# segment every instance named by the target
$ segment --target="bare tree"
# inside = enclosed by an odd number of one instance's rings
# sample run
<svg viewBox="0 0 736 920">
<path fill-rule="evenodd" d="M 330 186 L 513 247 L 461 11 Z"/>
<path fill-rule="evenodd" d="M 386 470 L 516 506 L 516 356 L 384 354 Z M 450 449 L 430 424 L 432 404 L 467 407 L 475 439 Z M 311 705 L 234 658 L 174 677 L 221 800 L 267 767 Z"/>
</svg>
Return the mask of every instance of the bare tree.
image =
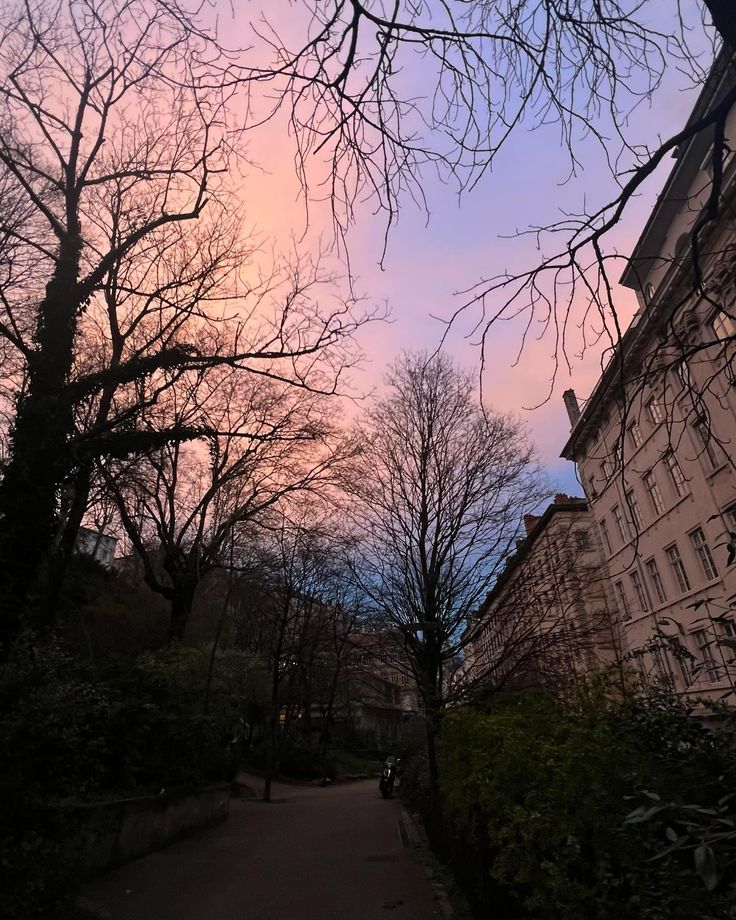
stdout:
<svg viewBox="0 0 736 920">
<path fill-rule="evenodd" d="M 8 639 L 54 535 L 59 489 L 72 468 L 73 399 L 68 389 L 80 317 L 114 264 L 133 255 L 149 236 L 175 223 L 197 219 L 209 196 L 217 197 L 217 173 L 226 166 L 232 141 L 221 122 L 228 95 L 220 83 L 202 80 L 200 65 L 209 45 L 175 4 L 149 7 L 139 1 L 102 3 L 28 3 L 6 8 L 0 35 L 0 162 L 4 181 L 34 213 L 21 226 L 5 223 L 4 234 L 33 257 L 42 292 L 30 311 L 25 297 L 10 299 L 15 289 L 5 286 L 3 335 L 23 357 L 25 382 L 20 392 L 12 430 L 11 453 L 0 488 L 3 618 L 3 639 Z M 110 244 L 103 204 L 117 196 L 125 199 L 115 240 Z M 145 205 L 155 199 L 152 212 Z"/>
<path fill-rule="evenodd" d="M 142 564 L 146 583 L 171 602 L 170 641 L 183 639 L 198 585 L 212 569 L 226 567 L 225 549 L 241 528 L 295 493 L 307 494 L 327 487 L 336 467 L 351 453 L 351 447 L 337 438 L 323 396 L 253 374 L 244 380 L 235 369 L 219 368 L 192 371 L 144 414 L 152 431 L 190 427 L 207 433 L 207 445 L 188 446 L 176 440 L 126 461 L 98 463 L 98 468 L 108 491 L 115 499 L 121 523 Z"/>
<path fill-rule="evenodd" d="M 482 410 L 472 397 L 471 377 L 456 368 L 445 355 L 405 354 L 388 374 L 389 394 L 367 412 L 361 453 L 348 485 L 362 536 L 361 583 L 380 624 L 400 634 L 420 691 L 426 720 L 427 750 L 435 820 L 439 813 L 436 743 L 444 702 L 444 669 L 464 645 L 463 632 L 467 618 L 476 611 L 514 545 L 521 515 L 539 502 L 543 492 L 533 453 L 519 422 L 507 416 Z"/>
<path fill-rule="evenodd" d="M 712 231 L 732 206 L 725 195 L 733 170 L 729 122 L 736 102 L 736 25 L 728 0 L 679 0 L 666 14 L 655 0 L 634 4 L 580 0 L 563 4 L 534 0 L 505 0 L 501 2 L 340 0 L 321 5 L 304 0 L 310 31 L 305 41 L 284 42 L 276 22 L 256 30 L 274 50 L 273 66 L 260 72 L 260 78 L 286 87 L 303 182 L 330 183 L 337 232 L 342 236 L 355 216 L 355 201 L 367 192 L 386 214 L 389 231 L 406 195 L 425 205 L 424 176 L 437 173 L 453 181 L 460 192 L 471 190 L 515 132 L 556 123 L 572 177 L 579 177 L 590 163 L 608 165 L 611 191 L 601 190 L 600 172 L 596 170 L 596 188 L 576 206 L 567 191 L 561 219 L 519 231 L 534 252 L 523 270 L 494 271 L 465 291 L 451 320 L 470 319 L 483 364 L 497 324 L 512 319 L 521 323 L 521 349 L 529 337 L 548 337 L 553 348 L 549 391 L 539 399 L 549 398 L 558 374 L 592 346 L 618 346 L 624 325 L 612 275 L 621 258 L 610 237 L 660 165 L 695 141 L 710 164 L 709 177 L 691 203 L 693 223 L 684 248 L 672 260 L 676 267 L 688 253 L 687 282 L 666 309 L 671 327 L 667 348 L 658 349 L 642 367 L 642 386 L 650 382 L 666 360 L 673 371 L 682 360 L 724 343 L 712 337 L 694 346 L 675 329 L 678 308 L 696 293 L 730 316 L 730 299 L 709 284 L 710 265 L 722 261 L 723 251 Z M 669 137 L 645 138 L 632 124 L 631 114 L 642 105 L 657 103 L 657 92 L 673 67 L 691 87 L 720 84 L 715 100 Z M 719 380 L 730 371 L 732 348 L 719 357 L 712 389 L 716 399 Z M 322 153 L 330 166 L 327 178 L 314 170 L 314 153 Z M 702 412 L 706 383 L 694 388 L 695 411 Z"/>
<path fill-rule="evenodd" d="M 298 508 L 293 504 L 273 516 L 259 543 L 260 561 L 253 569 L 253 596 L 247 631 L 251 648 L 261 654 L 268 664 L 271 691 L 270 710 L 266 732 L 266 773 L 263 798 L 270 802 L 272 781 L 277 774 L 285 740 L 297 730 L 311 746 L 312 709 L 319 710 L 322 721 L 316 753 L 321 756 L 323 769 L 334 718 L 334 709 L 341 673 L 348 648 L 348 637 L 360 610 L 346 577 L 349 543 L 333 513 L 313 502 Z"/>
<path fill-rule="evenodd" d="M 94 301 L 130 275 L 116 266 L 147 261 L 150 242 L 169 237 L 224 204 L 242 119 L 231 119 L 232 110 L 249 113 L 253 87 L 271 83 L 278 108 L 287 104 L 298 145 L 297 162 L 306 185 L 314 175 L 306 160 L 321 151 L 329 163 L 328 184 L 340 233 L 354 216 L 354 204 L 367 188 L 393 221 L 404 192 L 421 200 L 423 171 L 438 168 L 467 190 L 482 175 L 515 128 L 557 121 L 574 170 L 579 168 L 577 140 L 582 131 L 595 138 L 622 190 L 614 201 L 535 232 L 566 241 L 558 253 L 520 274 L 498 276 L 477 287 L 465 305 L 484 305 L 478 326 L 483 342 L 498 319 L 520 310 L 555 334 L 557 358 L 565 360 L 570 301 L 555 296 L 563 282 L 591 295 L 586 319 L 602 318 L 614 341 L 620 332 L 601 243 L 635 194 L 667 154 L 690 138 L 713 132 L 713 187 L 692 242 L 693 255 L 718 214 L 727 144 L 723 130 L 736 94 L 732 84 L 710 111 L 652 149 L 629 136 L 626 120 L 632 108 L 655 91 L 672 59 L 697 82 L 705 78 L 697 41 L 717 33 L 726 45 L 721 64 L 730 74 L 733 24 L 723 0 L 702 0 L 699 38 L 692 38 L 690 11 L 681 5 L 659 31 L 649 23 L 650 1 L 633 7 L 582 0 L 562 6 L 537 0 L 506 0 L 502 3 L 338 0 L 303 4 L 308 37 L 291 48 L 275 26 L 253 23 L 272 56 L 265 66 L 229 55 L 179 4 L 136 0 L 37 0 L 9 5 L 0 33 L 0 157 L 2 186 L 12 203 L 0 231 L 15 268 L 4 275 L 1 336 L 11 355 L 16 406 L 0 498 L 3 635 L 9 638 L 51 552 L 61 491 L 75 475 L 78 459 L 73 434 L 74 410 L 100 378 L 70 387 L 82 323 Z M 115 380 L 185 364 L 196 345 L 193 335 L 178 335 L 143 355 L 121 357 Z M 277 334 L 273 349 L 288 359 L 313 354 L 325 338 L 279 342 Z M 340 312 L 327 323 L 329 341 L 355 327 Z M 168 292 L 147 283 L 140 294 Z M 433 89 L 420 98 L 414 83 Z M 30 286 L 19 282 L 33 268 Z M 303 381 L 305 366 L 291 376 Z"/>
<path fill-rule="evenodd" d="M 230 60 L 215 38 L 179 3 L 136 0 L 34 0 L 6 5 L 0 30 L 0 184 L 4 195 L 0 219 L 1 293 L 0 340 L 7 355 L 3 405 L 10 423 L 9 447 L 0 488 L 0 642 L 13 638 L 28 602 L 41 625 L 48 625 L 61 572 L 53 559 L 68 555 L 86 504 L 91 466 L 97 457 L 128 454 L 195 437 L 202 429 L 154 431 L 139 423 L 141 406 L 129 396 L 136 383 L 157 376 L 162 387 L 173 384 L 180 369 L 228 363 L 307 387 L 332 390 L 343 366 L 344 353 L 332 355 L 332 381 L 327 374 L 330 358 L 315 367 L 315 355 L 347 339 L 357 326 L 348 304 L 314 304 L 305 294 L 299 267 L 293 271 L 297 288 L 274 310 L 264 310 L 259 290 L 247 305 L 239 301 L 251 288 L 239 271 L 246 249 L 240 238 L 241 205 L 234 201 L 230 171 L 238 166 L 243 117 L 231 117 L 234 101 L 241 105 L 248 86 L 228 75 Z M 59 515 L 65 498 L 66 528 L 59 534 Z M 83 416 L 87 424 L 81 435 L 75 426 Z"/>
</svg>

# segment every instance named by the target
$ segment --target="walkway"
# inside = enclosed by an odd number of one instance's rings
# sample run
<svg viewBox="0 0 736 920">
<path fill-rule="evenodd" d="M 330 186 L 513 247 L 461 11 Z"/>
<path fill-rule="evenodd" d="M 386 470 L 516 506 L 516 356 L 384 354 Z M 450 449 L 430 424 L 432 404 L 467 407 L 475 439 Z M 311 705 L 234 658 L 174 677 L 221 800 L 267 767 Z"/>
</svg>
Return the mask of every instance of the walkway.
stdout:
<svg viewBox="0 0 736 920">
<path fill-rule="evenodd" d="M 274 785 L 274 803 L 267 805 L 255 800 L 233 800 L 229 821 L 134 862 L 91 883 L 83 894 L 113 920 L 434 920 L 442 916 L 428 880 L 403 845 L 399 831 L 400 803 L 380 799 L 375 780 L 326 788 Z"/>
</svg>

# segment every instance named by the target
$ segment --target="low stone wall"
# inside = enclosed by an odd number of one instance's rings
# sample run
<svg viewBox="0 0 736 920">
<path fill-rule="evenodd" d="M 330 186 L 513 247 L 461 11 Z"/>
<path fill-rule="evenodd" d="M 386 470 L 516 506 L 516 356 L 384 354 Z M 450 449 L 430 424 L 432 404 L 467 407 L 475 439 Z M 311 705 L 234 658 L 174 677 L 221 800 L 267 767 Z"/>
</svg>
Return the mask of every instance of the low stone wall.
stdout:
<svg viewBox="0 0 736 920">
<path fill-rule="evenodd" d="M 126 862 L 160 848 L 177 838 L 227 819 L 230 802 L 230 785 L 217 784 L 192 792 L 183 792 L 111 801 L 80 806 L 77 816 L 79 820 L 78 842 L 81 867 L 86 877 L 91 878 Z"/>
</svg>

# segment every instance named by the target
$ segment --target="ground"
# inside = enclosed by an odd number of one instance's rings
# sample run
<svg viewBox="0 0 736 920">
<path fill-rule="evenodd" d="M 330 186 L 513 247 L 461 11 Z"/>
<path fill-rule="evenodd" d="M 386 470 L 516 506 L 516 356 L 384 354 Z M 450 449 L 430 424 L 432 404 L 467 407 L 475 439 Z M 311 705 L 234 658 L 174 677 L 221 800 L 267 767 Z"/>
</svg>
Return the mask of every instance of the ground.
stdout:
<svg viewBox="0 0 736 920">
<path fill-rule="evenodd" d="M 274 785 L 274 801 L 267 805 L 255 799 L 233 800 L 229 820 L 112 872 L 89 884 L 83 894 L 99 916 L 118 920 L 431 920 L 443 918 L 442 905 L 402 831 L 400 802 L 380 799 L 376 780 L 326 787 Z"/>
</svg>

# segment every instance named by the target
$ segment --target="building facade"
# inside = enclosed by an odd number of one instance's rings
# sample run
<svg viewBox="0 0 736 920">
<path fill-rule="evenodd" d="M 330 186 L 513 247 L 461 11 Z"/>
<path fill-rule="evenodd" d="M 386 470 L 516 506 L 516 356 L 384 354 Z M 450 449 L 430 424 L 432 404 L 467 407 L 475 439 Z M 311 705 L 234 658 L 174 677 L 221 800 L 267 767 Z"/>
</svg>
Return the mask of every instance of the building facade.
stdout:
<svg viewBox="0 0 736 920">
<path fill-rule="evenodd" d="M 561 686 L 621 660 L 621 629 L 616 610 L 609 605 L 605 584 L 607 574 L 602 560 L 598 534 L 592 514 L 585 499 L 559 494 L 541 516 L 526 515 L 524 519 L 526 534 L 465 633 L 466 649 L 463 676 L 466 686 L 484 682 L 490 690 L 516 689 L 534 685 Z"/>
<path fill-rule="evenodd" d="M 589 399 L 580 408 L 572 390 L 564 394 L 572 429 L 562 455 L 575 462 L 594 517 L 609 572 L 608 602 L 617 606 L 632 662 L 643 672 L 665 676 L 682 694 L 723 696 L 733 690 L 734 600 L 736 596 L 736 371 L 736 259 L 736 159 L 728 153 L 724 156 L 719 219 L 705 225 L 703 215 L 713 189 L 713 135 L 701 131 L 679 148 L 675 165 L 620 281 L 636 292 L 639 309 Z M 734 76 L 721 61 L 714 69 L 690 118 L 691 125 L 714 108 Z M 736 119 L 730 115 L 724 134 L 736 141 Z"/>
<path fill-rule="evenodd" d="M 358 740 L 367 747 L 389 751 L 405 738 L 408 723 L 417 717 L 421 710 L 419 690 L 407 657 L 403 650 L 401 637 L 388 630 L 368 632 L 354 631 L 347 637 L 347 654 L 340 690 L 340 702 L 337 715 L 337 723 L 343 722 L 353 736 L 352 741 Z"/>
<path fill-rule="evenodd" d="M 76 539 L 74 549 L 77 554 L 90 557 L 105 568 L 109 569 L 113 567 L 117 542 L 116 538 L 80 525 Z"/>
</svg>

